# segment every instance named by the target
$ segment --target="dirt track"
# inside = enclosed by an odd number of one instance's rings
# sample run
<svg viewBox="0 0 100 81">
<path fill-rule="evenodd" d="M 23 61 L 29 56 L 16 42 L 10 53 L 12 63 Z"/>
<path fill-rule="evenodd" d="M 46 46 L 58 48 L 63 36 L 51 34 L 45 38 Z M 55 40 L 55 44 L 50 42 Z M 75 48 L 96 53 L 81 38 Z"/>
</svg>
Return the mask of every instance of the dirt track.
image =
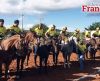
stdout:
<svg viewBox="0 0 100 81">
<path fill-rule="evenodd" d="M 59 61 L 58 65 L 55 67 L 56 66 L 52 66 L 52 56 L 50 55 L 48 62 L 48 73 L 46 74 L 39 74 L 38 70 L 34 65 L 33 58 L 33 54 L 31 54 L 29 62 L 29 66 L 28 67 L 24 66 L 25 70 L 23 72 L 23 77 L 21 79 L 17 80 L 14 79 L 15 76 L 12 76 L 16 68 L 16 61 L 13 61 L 10 66 L 10 69 L 12 73 L 11 72 L 10 79 L 7 81 L 79 81 L 77 80 L 82 81 L 100 81 L 100 77 L 99 75 L 95 76 L 95 74 L 99 74 L 97 72 L 98 69 L 100 69 L 100 52 L 98 52 L 96 56 L 96 60 L 94 64 L 93 62 L 89 60 L 85 61 L 85 67 L 83 71 L 80 71 L 79 68 L 79 63 L 77 61 L 77 56 L 76 54 L 72 54 L 71 59 L 71 66 L 70 70 L 69 68 L 64 69 L 63 64 L 63 59 L 61 54 L 60 54 L 58 59 Z M 91 77 L 86 77 L 86 74 L 87 75 L 92 75 L 93 73 L 93 76 Z M 84 78 L 85 76 L 86 78 L 82 80 L 82 79 L 80 80 L 78 79 L 83 78 Z M 5 79 L 1 79 L 3 80 L 0 80 L 1 81 L 5 81 Z"/>
</svg>

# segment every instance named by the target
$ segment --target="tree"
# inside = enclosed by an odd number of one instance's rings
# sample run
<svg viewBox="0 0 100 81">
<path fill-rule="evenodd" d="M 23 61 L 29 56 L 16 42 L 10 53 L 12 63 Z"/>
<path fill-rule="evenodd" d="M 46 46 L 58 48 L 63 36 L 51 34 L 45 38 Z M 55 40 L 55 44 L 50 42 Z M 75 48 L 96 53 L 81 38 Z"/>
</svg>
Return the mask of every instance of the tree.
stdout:
<svg viewBox="0 0 100 81">
<path fill-rule="evenodd" d="M 94 22 L 96 23 L 91 23 L 93 24 L 88 27 L 89 30 L 95 30 L 98 26 L 100 30 L 100 22 Z"/>
</svg>

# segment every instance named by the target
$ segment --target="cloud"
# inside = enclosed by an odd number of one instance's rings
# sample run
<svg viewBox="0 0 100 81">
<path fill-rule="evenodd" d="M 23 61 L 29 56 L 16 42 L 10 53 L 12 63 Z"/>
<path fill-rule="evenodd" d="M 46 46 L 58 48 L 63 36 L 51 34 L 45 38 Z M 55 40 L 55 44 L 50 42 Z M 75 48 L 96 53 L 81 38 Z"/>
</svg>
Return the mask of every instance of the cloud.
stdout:
<svg viewBox="0 0 100 81">
<path fill-rule="evenodd" d="M 32 28 L 33 24 L 26 24 L 25 26 L 24 24 L 24 29 L 26 30 L 30 30 L 28 29 Z"/>
<path fill-rule="evenodd" d="M 87 3 L 89 5 L 96 5 L 100 6 L 100 0 L 87 0 L 86 4 Z"/>
<path fill-rule="evenodd" d="M 49 11 L 57 10 L 61 10 L 66 9 L 79 7 L 80 6 L 86 2 L 86 0 L 0 0 L 0 13 L 13 14 L 21 14 L 22 12 L 22 11 L 27 14 L 42 14 Z"/>
</svg>

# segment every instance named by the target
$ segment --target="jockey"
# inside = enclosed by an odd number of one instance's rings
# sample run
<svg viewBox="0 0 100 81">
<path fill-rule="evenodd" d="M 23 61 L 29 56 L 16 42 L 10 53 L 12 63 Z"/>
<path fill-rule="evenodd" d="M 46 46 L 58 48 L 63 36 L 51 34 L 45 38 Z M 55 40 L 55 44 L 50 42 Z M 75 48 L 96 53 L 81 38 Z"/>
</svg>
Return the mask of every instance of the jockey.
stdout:
<svg viewBox="0 0 100 81">
<path fill-rule="evenodd" d="M 99 27 L 97 27 L 95 32 L 93 34 L 94 37 L 100 37 L 100 31 Z"/>
<path fill-rule="evenodd" d="M 76 36 L 78 43 L 80 40 L 80 30 L 78 29 L 76 29 L 73 35 L 75 38 Z"/>
<path fill-rule="evenodd" d="M 13 31 L 15 31 L 13 32 L 18 34 L 22 31 L 21 30 L 19 27 L 19 20 L 15 20 L 13 26 L 10 27 L 10 30 Z"/>
<path fill-rule="evenodd" d="M 62 48 L 65 46 L 63 45 L 67 45 L 69 41 L 68 36 L 66 35 L 62 35 L 61 37 L 61 51 L 63 51 Z"/>
<path fill-rule="evenodd" d="M 61 30 L 60 34 L 68 35 L 67 34 L 67 27 L 65 27 Z"/>
<path fill-rule="evenodd" d="M 0 19 L 0 38 L 4 37 L 6 33 L 6 28 L 4 26 L 4 20 L 2 19 Z"/>
<path fill-rule="evenodd" d="M 50 27 L 45 34 L 45 35 L 47 38 L 50 37 L 54 37 L 56 34 L 57 33 L 55 27 L 57 26 L 53 25 L 48 26 Z"/>
<path fill-rule="evenodd" d="M 69 36 L 65 35 L 61 37 L 63 38 L 62 39 L 61 44 L 68 44 L 68 40 L 69 42 L 68 37 Z"/>
<path fill-rule="evenodd" d="M 42 37 L 44 32 L 42 24 L 39 24 L 39 27 L 35 28 L 35 30 L 36 34 L 40 37 Z"/>
<path fill-rule="evenodd" d="M 90 38 L 90 33 L 91 33 L 86 27 L 85 29 L 85 38 Z"/>
</svg>

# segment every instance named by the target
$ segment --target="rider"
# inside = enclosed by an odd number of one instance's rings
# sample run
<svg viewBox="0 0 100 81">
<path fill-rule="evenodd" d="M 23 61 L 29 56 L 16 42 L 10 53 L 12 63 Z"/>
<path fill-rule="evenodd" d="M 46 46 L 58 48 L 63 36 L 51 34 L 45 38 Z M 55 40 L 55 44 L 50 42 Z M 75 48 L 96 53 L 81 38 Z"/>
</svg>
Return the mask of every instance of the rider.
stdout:
<svg viewBox="0 0 100 81">
<path fill-rule="evenodd" d="M 67 34 L 67 27 L 65 27 L 61 30 L 60 34 L 68 35 Z"/>
<path fill-rule="evenodd" d="M 45 35 L 47 38 L 50 37 L 54 37 L 55 36 L 57 32 L 56 31 L 56 26 L 54 25 L 50 25 L 49 28 L 45 34 Z"/>
<path fill-rule="evenodd" d="M 10 30 L 17 34 L 18 34 L 22 31 L 21 30 L 19 27 L 19 20 L 15 20 L 13 26 L 10 27 Z"/>
<path fill-rule="evenodd" d="M 62 53 L 64 51 L 62 50 L 65 44 L 66 45 L 67 45 L 69 41 L 69 40 L 67 35 L 61 35 L 61 49 Z"/>
<path fill-rule="evenodd" d="M 38 24 L 40 25 L 36 28 L 35 27 L 35 31 L 38 36 L 38 37 L 42 37 L 44 32 L 44 30 L 42 24 Z"/>
<path fill-rule="evenodd" d="M 39 26 L 38 27 L 34 29 L 34 31 L 36 34 L 37 35 L 34 39 L 34 48 L 33 46 L 34 52 L 34 61 L 36 66 L 37 66 L 36 62 L 37 58 L 37 51 L 40 41 L 41 37 L 42 38 L 44 34 L 44 29 L 42 25 L 43 24 L 39 24 Z M 31 31 L 33 31 L 32 28 Z"/>
<path fill-rule="evenodd" d="M 0 19 L 0 38 L 4 37 L 6 33 L 6 27 L 4 27 L 4 19 Z"/>
<path fill-rule="evenodd" d="M 90 38 L 90 33 L 91 33 L 86 27 L 85 29 L 85 38 Z"/>
<path fill-rule="evenodd" d="M 100 37 L 100 28 L 98 26 L 93 34 L 94 37 Z"/>
<path fill-rule="evenodd" d="M 80 29 L 76 29 L 73 35 L 75 37 L 76 37 L 78 42 L 79 42 L 81 38 L 80 37 Z"/>
</svg>

